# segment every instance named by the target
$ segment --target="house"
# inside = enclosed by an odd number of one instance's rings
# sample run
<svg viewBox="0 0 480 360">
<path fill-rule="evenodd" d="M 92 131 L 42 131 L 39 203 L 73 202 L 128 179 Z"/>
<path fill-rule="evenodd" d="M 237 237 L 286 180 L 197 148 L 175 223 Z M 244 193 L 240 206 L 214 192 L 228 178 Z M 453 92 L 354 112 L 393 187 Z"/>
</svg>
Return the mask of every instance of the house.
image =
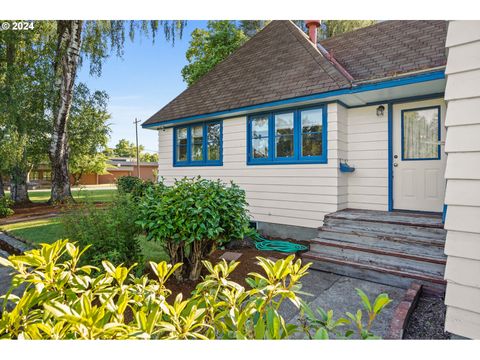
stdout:
<svg viewBox="0 0 480 360">
<path fill-rule="evenodd" d="M 137 163 L 135 159 L 119 157 L 121 158 L 110 158 L 107 162 L 108 167 L 106 174 L 97 174 L 91 173 L 83 174 L 80 179 L 79 185 L 113 185 L 119 177 L 126 176 L 138 176 Z M 49 164 L 40 164 L 33 169 L 29 174 L 29 182 L 38 186 L 42 186 L 49 187 L 51 183 L 51 169 Z M 140 162 L 139 166 L 141 179 L 146 180 L 155 181 L 157 176 L 158 167 L 158 163 L 154 162 Z M 70 177 L 70 181 L 73 186 L 74 183 L 74 179 L 72 175 Z"/>
<path fill-rule="evenodd" d="M 290 21 L 273 21 L 244 45 L 143 123 L 142 127 L 159 131 L 159 174 L 170 184 L 176 178 L 197 176 L 234 182 L 246 190 L 250 213 L 259 230 L 271 236 L 313 239 L 310 252 L 305 255 L 318 269 L 358 276 L 369 276 L 376 280 L 408 287 L 410 281 L 417 281 L 432 290 L 443 293 L 447 282 L 447 330 L 466 337 L 480 338 L 480 277 L 471 275 L 480 273 L 480 253 L 479 202 L 479 156 L 479 122 L 472 113 L 478 107 L 479 51 L 479 23 L 452 22 L 448 38 L 454 65 L 448 64 L 448 85 L 446 90 L 447 51 L 445 47 L 448 25 L 447 21 L 387 21 L 321 41 L 316 38 L 318 22 L 308 20 L 309 36 Z M 446 100 L 455 104 L 455 113 L 446 115 Z M 447 153 L 453 153 L 456 160 L 447 162 Z M 441 221 L 447 205 L 445 230 Z M 446 231 L 448 263 L 444 254 Z M 463 189 L 469 189 L 471 196 L 463 194 Z M 457 179 L 477 179 L 473 183 Z M 463 64 L 465 53 L 470 64 Z M 464 75 L 462 65 L 471 72 Z M 449 132 L 446 145 L 446 126 Z M 450 133 L 455 126 L 455 136 Z"/>
</svg>

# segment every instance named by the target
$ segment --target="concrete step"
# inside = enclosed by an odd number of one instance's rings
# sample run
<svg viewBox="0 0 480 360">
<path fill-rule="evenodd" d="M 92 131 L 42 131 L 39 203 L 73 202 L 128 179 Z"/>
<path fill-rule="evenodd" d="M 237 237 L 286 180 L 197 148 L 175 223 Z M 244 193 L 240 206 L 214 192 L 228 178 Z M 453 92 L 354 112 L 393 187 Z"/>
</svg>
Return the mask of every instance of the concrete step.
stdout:
<svg viewBox="0 0 480 360">
<path fill-rule="evenodd" d="M 358 245 L 358 246 L 407 254 L 417 255 L 441 259 L 446 259 L 444 252 L 444 241 L 428 239 L 409 238 L 379 235 L 373 233 L 361 232 L 342 229 L 329 229 L 320 231 L 317 238 L 310 240 L 312 244 L 318 241 L 326 241 L 330 240 L 344 243 L 348 245 Z"/>
<path fill-rule="evenodd" d="M 382 266 L 397 270 L 425 274 L 431 276 L 436 276 L 443 277 L 446 262 L 445 259 L 434 258 L 412 254 L 395 252 L 382 249 L 343 243 L 336 241 L 321 241 L 311 242 L 310 251 L 322 256 L 342 260 L 369 265 Z"/>
<path fill-rule="evenodd" d="M 356 232 L 366 234 L 374 234 L 377 236 L 390 236 L 421 241 L 435 240 L 444 245 L 446 234 L 445 229 L 426 227 L 386 223 L 380 222 L 364 221 L 328 218 L 328 219 L 324 220 L 324 226 L 320 229 L 328 231 L 330 230 L 335 231 L 343 230 L 342 231 Z"/>
<path fill-rule="evenodd" d="M 378 264 L 347 260 L 334 255 L 327 256 L 313 251 L 302 254 L 302 260 L 312 262 L 312 269 L 320 270 L 361 279 L 367 279 L 370 281 L 404 288 L 408 288 L 413 280 L 425 286 L 428 293 L 439 295 L 444 295 L 446 283 L 442 276 L 438 275 L 430 275 L 417 271 L 401 269 L 384 264 L 380 265 Z"/>
</svg>

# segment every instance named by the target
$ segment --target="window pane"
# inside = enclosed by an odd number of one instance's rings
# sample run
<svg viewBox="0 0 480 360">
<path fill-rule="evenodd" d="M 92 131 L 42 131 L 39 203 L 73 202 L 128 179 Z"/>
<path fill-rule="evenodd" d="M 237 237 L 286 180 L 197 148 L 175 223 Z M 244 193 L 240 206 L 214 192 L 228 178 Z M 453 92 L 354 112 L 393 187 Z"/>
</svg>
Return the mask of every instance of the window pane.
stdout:
<svg viewBox="0 0 480 360">
<path fill-rule="evenodd" d="M 192 160 L 195 161 L 201 161 L 203 158 L 203 125 L 199 125 L 201 126 L 196 126 L 192 127 Z"/>
<path fill-rule="evenodd" d="M 207 156 L 207 160 L 220 160 L 220 137 L 221 133 L 220 128 L 221 130 L 220 124 L 211 124 L 207 126 L 207 140 L 208 142 L 207 147 L 208 151 Z"/>
<path fill-rule="evenodd" d="M 302 133 L 315 132 L 321 132 L 322 128 L 323 110 L 321 109 L 314 109 L 312 110 L 301 111 L 301 115 Z"/>
<path fill-rule="evenodd" d="M 268 139 L 261 138 L 263 139 L 254 139 L 252 144 L 253 150 L 253 157 L 256 158 L 268 158 Z"/>
<path fill-rule="evenodd" d="M 312 109 L 312 110 L 301 111 L 302 140 L 302 156 L 322 156 L 322 127 L 323 113 L 322 109 Z"/>
<path fill-rule="evenodd" d="M 259 116 L 252 119 L 252 152 L 253 158 L 268 158 L 268 129 L 269 131 L 268 116 Z"/>
<path fill-rule="evenodd" d="M 435 159 L 439 157 L 438 147 L 439 125 L 438 108 L 432 108 L 434 109 L 429 109 L 410 111 L 405 111 L 403 114 L 403 159 Z"/>
<path fill-rule="evenodd" d="M 288 113 L 284 114 L 279 114 L 275 115 L 275 137 L 276 135 L 275 144 L 275 157 L 279 158 L 286 157 L 293 157 L 294 153 L 294 148 L 293 144 L 294 140 L 293 136 L 294 128 L 294 117 L 293 113 Z"/>
<path fill-rule="evenodd" d="M 302 156 L 320 156 L 322 153 L 322 134 L 320 133 L 308 133 L 302 135 Z"/>
<path fill-rule="evenodd" d="M 177 130 L 177 161 L 187 161 L 187 128 L 180 128 L 178 129 Z"/>
</svg>

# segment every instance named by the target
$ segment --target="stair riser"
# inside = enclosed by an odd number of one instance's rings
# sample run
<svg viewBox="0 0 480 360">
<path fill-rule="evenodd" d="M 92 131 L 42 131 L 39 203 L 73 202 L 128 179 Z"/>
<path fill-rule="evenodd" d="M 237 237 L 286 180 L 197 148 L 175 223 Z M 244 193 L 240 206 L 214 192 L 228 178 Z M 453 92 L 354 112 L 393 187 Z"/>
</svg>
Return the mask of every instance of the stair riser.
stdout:
<svg viewBox="0 0 480 360">
<path fill-rule="evenodd" d="M 324 222 L 322 230 L 336 229 L 351 230 L 357 230 L 366 233 L 375 233 L 376 235 L 397 236 L 414 239 L 419 237 L 423 239 L 445 240 L 446 233 L 444 229 L 426 228 L 379 223 L 363 221 L 341 220 L 333 220 L 331 219 Z"/>
<path fill-rule="evenodd" d="M 317 261 L 310 259 L 304 259 L 304 261 L 312 262 L 312 269 L 324 271 L 369 281 L 376 282 L 387 285 L 399 287 L 407 289 L 412 281 L 417 282 L 428 287 L 432 293 L 439 294 L 443 294 L 445 291 L 445 285 L 431 282 L 407 276 L 403 277 L 393 274 L 367 269 L 363 269 L 358 267 L 341 264 L 339 264 L 323 261 Z"/>
<path fill-rule="evenodd" d="M 446 259 L 443 247 L 432 246 L 424 243 L 422 244 L 412 242 L 396 241 L 388 237 L 360 236 L 355 234 L 330 231 L 320 231 L 317 239 L 310 240 L 313 244 L 316 240 L 327 241 L 335 241 L 343 243 L 346 245 L 358 246 L 386 251 L 391 251 L 408 254 L 431 257 L 441 259 Z"/>
<path fill-rule="evenodd" d="M 405 271 L 412 271 L 414 272 L 437 276 L 443 276 L 445 267 L 445 265 L 426 262 L 410 259 L 403 258 L 355 250 L 316 244 L 312 242 L 310 250 L 312 252 L 325 256 L 357 263 L 382 267 L 384 266 Z"/>
</svg>

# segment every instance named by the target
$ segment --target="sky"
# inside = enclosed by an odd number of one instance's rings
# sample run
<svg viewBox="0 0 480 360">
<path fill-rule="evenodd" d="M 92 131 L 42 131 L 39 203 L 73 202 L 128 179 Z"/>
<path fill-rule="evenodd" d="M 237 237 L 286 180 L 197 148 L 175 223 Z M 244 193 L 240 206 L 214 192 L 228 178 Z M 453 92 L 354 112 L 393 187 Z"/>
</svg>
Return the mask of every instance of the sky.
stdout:
<svg viewBox="0 0 480 360">
<path fill-rule="evenodd" d="M 174 46 L 163 38 L 163 34 L 159 32 L 153 45 L 151 39 L 136 37 L 133 43 L 128 38 L 125 42 L 124 55 L 121 59 L 113 55 L 104 62 L 101 77 L 90 77 L 88 63 L 84 63 L 78 74 L 77 82 L 83 82 L 87 84 L 91 91 L 100 90 L 106 91 L 110 98 L 108 109 L 111 115 L 111 135 L 109 146 L 113 147 L 122 138 L 135 142 L 135 127 L 133 123 L 136 117 L 143 122 L 183 91 L 187 87 L 181 76 L 181 70 L 187 63 L 185 54 L 189 44 L 191 32 L 196 28 L 206 28 L 207 21 L 188 21 L 183 33 L 182 39 L 176 39 Z M 143 145 L 146 152 L 157 152 L 157 131 L 142 129 L 139 123 L 139 144 Z"/>
</svg>

